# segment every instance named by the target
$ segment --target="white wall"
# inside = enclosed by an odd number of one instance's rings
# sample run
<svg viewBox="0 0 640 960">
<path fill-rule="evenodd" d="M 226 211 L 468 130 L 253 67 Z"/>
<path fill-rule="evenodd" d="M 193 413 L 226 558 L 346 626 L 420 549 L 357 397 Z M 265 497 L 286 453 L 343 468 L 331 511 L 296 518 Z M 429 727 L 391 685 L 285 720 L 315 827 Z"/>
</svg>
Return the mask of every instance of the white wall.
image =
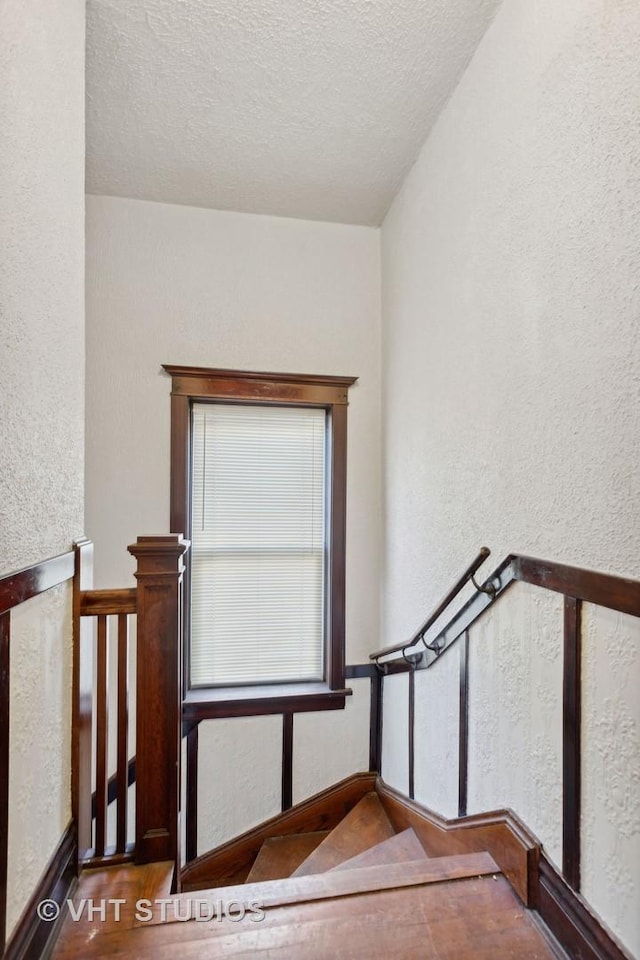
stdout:
<svg viewBox="0 0 640 960">
<path fill-rule="evenodd" d="M 10 727 L 8 872 L 7 909 L 8 931 L 12 929 L 33 892 L 70 819 L 71 721 L 71 701 L 72 649 L 69 630 L 72 612 L 72 589 L 70 584 L 63 584 L 18 606 L 11 612 Z"/>
<path fill-rule="evenodd" d="M 586 604 L 583 613 L 584 689 L 582 707 L 582 746 L 583 752 L 582 785 L 583 796 L 581 838 L 582 893 L 595 910 L 620 937 L 633 956 L 640 957 L 640 763 L 640 619 Z"/>
<path fill-rule="evenodd" d="M 4 0 L 0 5 L 0 352 L 2 359 L 2 416 L 0 420 L 0 573 L 10 572 L 68 550 L 83 530 L 84 276 L 84 0 Z M 8 930 L 13 928 L 70 819 L 71 649 L 71 608 L 69 587 L 60 587 L 17 608 L 11 614 L 11 687 Z"/>
<path fill-rule="evenodd" d="M 504 1 L 461 82 L 438 121 L 382 227 L 384 511 L 383 643 L 408 637 L 482 542 L 493 548 L 496 563 L 510 552 L 527 553 L 624 575 L 639 576 L 640 482 L 636 456 L 640 424 L 640 289 L 635 268 L 640 241 L 640 67 L 640 7 L 635 0 Z M 508 804 L 535 830 L 556 863 L 560 856 L 559 811 L 559 740 L 561 611 L 528 591 L 514 588 L 483 626 L 473 630 L 470 660 L 470 809 Z M 638 719 L 620 668 L 636 658 L 637 640 L 625 625 L 587 641 L 586 747 L 583 855 L 584 889 L 595 910 L 633 952 L 639 949 L 636 902 L 640 878 L 632 863 L 638 834 Z M 422 797 L 450 810 L 449 772 L 439 785 L 421 779 Z M 616 661 L 605 671 L 602 643 L 616 646 Z M 401 737 L 386 752 L 405 748 Z"/>
<path fill-rule="evenodd" d="M 84 258 L 84 1 L 78 0 L 2 0 L 0 54 L 0 249 L 0 349 L 2 357 L 2 416 L 0 420 L 0 447 L 3 461 L 0 476 L 0 572 L 9 572 L 67 550 L 83 529 Z"/>
<path fill-rule="evenodd" d="M 496 561 L 512 550 L 633 576 L 639 573 L 640 474 L 636 465 L 640 417 L 640 295 L 636 267 L 640 236 L 640 137 L 638 124 L 640 8 L 636 0 L 537 0 L 505 0 L 392 207 L 382 229 L 384 472 L 385 499 L 384 640 L 405 637 L 483 542 L 493 549 Z"/>
<path fill-rule="evenodd" d="M 95 541 L 97 586 L 121 586 L 129 582 L 132 566 L 125 547 L 139 534 L 166 532 L 169 522 L 170 379 L 160 370 L 162 362 L 229 368 L 355 375 L 361 379 L 350 391 L 348 453 L 347 586 L 347 646 L 349 662 L 361 662 L 374 647 L 378 629 L 377 597 L 380 511 L 379 464 L 380 329 L 378 232 L 374 229 L 231 213 L 90 195 L 87 199 L 87 535 Z"/>
<path fill-rule="evenodd" d="M 517 583 L 469 630 L 468 791 L 468 814 L 506 808 L 512 809 L 540 841 L 548 857 L 560 870 L 562 866 L 562 750 L 563 728 L 562 703 L 563 600 L 562 595 L 523 583 Z"/>
<path fill-rule="evenodd" d="M 229 213 L 146 202 L 91 196 L 87 198 L 87 535 L 95 541 L 97 586 L 122 586 L 130 582 L 132 567 L 125 547 L 140 534 L 169 531 L 170 379 L 161 372 L 162 362 L 229 368 L 355 375 L 360 379 L 350 392 L 348 450 L 347 584 L 347 661 L 363 662 L 377 643 L 380 504 L 379 400 L 380 373 L 379 234 L 375 229 Z M 199 851 L 204 852 L 280 809 L 281 719 L 272 717 L 248 721 L 211 722 L 201 729 Z M 368 699 L 355 694 L 344 712 L 295 717 L 294 795 L 296 801 L 368 765 Z M 301 756 L 316 758 L 310 770 Z"/>
</svg>

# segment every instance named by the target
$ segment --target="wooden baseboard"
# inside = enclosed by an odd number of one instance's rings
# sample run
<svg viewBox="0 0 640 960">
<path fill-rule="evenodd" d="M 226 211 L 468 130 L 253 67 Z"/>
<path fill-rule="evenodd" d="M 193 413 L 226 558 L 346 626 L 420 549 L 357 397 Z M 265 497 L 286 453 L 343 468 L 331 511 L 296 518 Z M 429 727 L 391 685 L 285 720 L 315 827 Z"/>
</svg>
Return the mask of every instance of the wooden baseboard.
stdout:
<svg viewBox="0 0 640 960">
<path fill-rule="evenodd" d="M 632 960 L 631 956 L 617 943 L 613 937 L 593 915 L 585 902 L 564 880 L 556 870 L 542 854 L 539 861 L 538 878 L 539 889 L 538 898 L 538 911 L 543 920 L 557 940 L 570 956 L 582 960 Z"/>
<path fill-rule="evenodd" d="M 400 830 L 412 827 L 421 841 L 428 855 L 435 857 L 484 851 L 489 852 L 511 884 L 517 894 L 526 906 L 535 908 L 537 893 L 537 868 L 540 845 L 511 811 L 505 810 L 448 820 L 429 810 L 388 785 L 379 777 L 375 788 L 395 829 Z"/>
<path fill-rule="evenodd" d="M 395 829 L 413 828 L 429 855 L 436 856 L 485 850 L 490 853 L 518 895 L 528 907 L 534 908 L 552 935 L 569 956 L 578 960 L 634 960 L 591 912 L 585 901 L 567 883 L 541 852 L 539 843 L 511 811 L 505 810 L 446 820 L 377 779 L 376 790 Z"/>
<path fill-rule="evenodd" d="M 63 909 L 56 921 L 48 922 L 39 918 L 37 911 L 38 904 L 44 900 L 51 900 L 60 905 L 73 894 L 77 880 L 76 873 L 77 849 L 75 824 L 71 822 L 65 831 L 29 902 L 25 908 L 4 952 L 2 960 L 41 960 L 48 957 L 58 935 L 64 916 Z"/>
<path fill-rule="evenodd" d="M 267 838 L 291 834 L 333 829 L 338 823 L 366 793 L 375 790 L 376 773 L 358 773 L 309 798 L 236 838 L 194 860 L 183 869 L 181 877 L 181 889 L 185 891 L 244 882 L 249 870 L 263 843 Z"/>
</svg>

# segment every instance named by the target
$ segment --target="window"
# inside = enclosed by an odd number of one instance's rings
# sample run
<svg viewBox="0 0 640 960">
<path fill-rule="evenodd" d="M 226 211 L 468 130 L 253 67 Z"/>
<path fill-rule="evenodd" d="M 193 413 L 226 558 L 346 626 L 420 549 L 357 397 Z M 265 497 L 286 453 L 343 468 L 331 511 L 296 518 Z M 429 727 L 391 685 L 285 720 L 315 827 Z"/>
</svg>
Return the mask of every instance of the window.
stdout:
<svg viewBox="0 0 640 960">
<path fill-rule="evenodd" d="M 259 687 L 280 685 L 297 693 L 342 690 L 344 686 L 344 606 L 347 390 L 354 378 L 296 376 L 164 366 L 172 378 L 172 436 L 171 531 L 184 533 L 192 542 L 185 581 L 185 686 L 202 700 L 208 690 L 232 698 L 242 686 L 246 697 L 261 695 Z"/>
</svg>

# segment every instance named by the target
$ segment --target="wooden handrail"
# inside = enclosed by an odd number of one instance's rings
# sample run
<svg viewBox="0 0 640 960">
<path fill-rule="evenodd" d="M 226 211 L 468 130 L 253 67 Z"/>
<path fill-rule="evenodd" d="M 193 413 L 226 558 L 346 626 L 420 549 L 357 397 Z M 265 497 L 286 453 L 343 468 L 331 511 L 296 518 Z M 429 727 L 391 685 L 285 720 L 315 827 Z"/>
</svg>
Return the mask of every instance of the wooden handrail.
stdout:
<svg viewBox="0 0 640 960">
<path fill-rule="evenodd" d="M 430 643 L 427 651 L 414 666 L 418 669 L 427 668 L 457 641 L 494 602 L 516 581 L 524 582 L 585 602 L 615 610 L 630 615 L 640 617 L 640 581 L 518 554 L 509 554 L 485 581 L 481 590 L 477 590 L 440 630 Z M 408 671 L 412 666 L 400 658 L 384 663 L 385 673 Z M 370 656 L 374 660 L 386 654 L 397 653 L 407 649 L 409 644 L 393 646 Z"/>
<path fill-rule="evenodd" d="M 74 553 L 71 551 L 66 553 L 52 557 L 20 570 L 11 572 L 0 577 L 0 614 L 6 612 L 43 592 L 72 578 L 74 574 Z"/>
<path fill-rule="evenodd" d="M 422 640 L 426 632 L 439 618 L 463 588 L 472 578 L 478 569 L 490 555 L 490 550 L 486 547 L 481 547 L 476 557 L 432 612 L 427 619 L 409 641 L 389 646 L 370 654 L 369 660 L 378 660 L 379 658 L 404 651 L 414 646 Z"/>
<path fill-rule="evenodd" d="M 80 616 L 136 614 L 137 598 L 136 588 L 131 588 L 100 590 L 85 590 L 80 592 Z"/>
</svg>

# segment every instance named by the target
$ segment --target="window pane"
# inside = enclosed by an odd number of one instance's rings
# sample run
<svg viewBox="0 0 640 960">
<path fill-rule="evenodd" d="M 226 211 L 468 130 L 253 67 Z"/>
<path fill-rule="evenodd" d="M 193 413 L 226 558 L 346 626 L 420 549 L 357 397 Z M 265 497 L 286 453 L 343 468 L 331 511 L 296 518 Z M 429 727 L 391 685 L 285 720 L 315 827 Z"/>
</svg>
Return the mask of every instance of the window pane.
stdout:
<svg viewBox="0 0 640 960">
<path fill-rule="evenodd" d="M 321 409 L 197 403 L 193 405 L 192 564 L 191 683 L 195 685 L 323 679 L 323 663 L 325 452 L 326 413 Z"/>
</svg>

